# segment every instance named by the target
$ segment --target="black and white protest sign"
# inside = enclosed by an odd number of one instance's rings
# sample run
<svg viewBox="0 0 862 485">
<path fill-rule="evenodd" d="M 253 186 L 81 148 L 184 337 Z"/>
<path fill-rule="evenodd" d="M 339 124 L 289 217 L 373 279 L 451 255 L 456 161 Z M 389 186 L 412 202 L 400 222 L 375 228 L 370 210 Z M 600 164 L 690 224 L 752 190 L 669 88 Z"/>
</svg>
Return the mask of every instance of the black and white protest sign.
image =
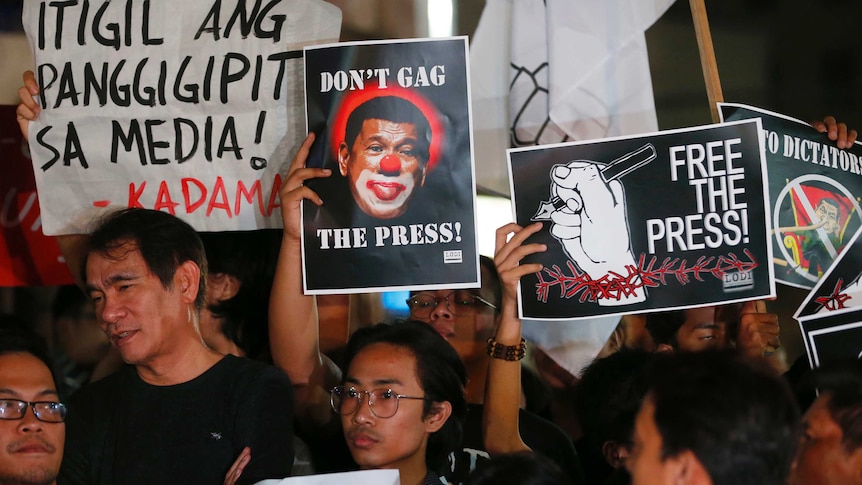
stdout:
<svg viewBox="0 0 862 485">
<path fill-rule="evenodd" d="M 812 288 L 846 246 L 848 240 L 862 225 L 862 210 L 858 201 L 862 193 L 862 145 L 858 142 L 848 149 L 840 149 L 824 134 L 818 133 L 808 123 L 747 105 L 729 104 L 718 104 L 724 121 L 761 118 L 767 159 L 771 217 L 773 232 L 772 239 L 776 280 L 782 283 L 802 288 Z"/>
<path fill-rule="evenodd" d="M 306 97 L 308 129 L 318 135 L 309 155 L 308 166 L 330 168 L 333 175 L 305 182 L 323 199 L 322 207 L 303 202 L 303 242 L 304 288 L 307 293 L 367 292 L 387 288 L 459 288 L 479 286 L 478 252 L 475 231 L 475 200 L 466 37 L 449 39 L 346 43 L 305 49 Z"/>
<path fill-rule="evenodd" d="M 813 369 L 833 362 L 850 359 L 862 359 L 862 308 L 849 308 L 828 313 L 803 316 L 799 318 L 799 323 L 810 364 Z"/>
<path fill-rule="evenodd" d="M 525 262 L 542 263 L 543 271 L 523 277 L 519 283 L 522 318 L 560 319 L 672 309 L 754 299 L 775 294 L 767 232 L 765 178 L 758 121 L 682 129 L 651 134 L 508 151 L 516 220 L 521 226 L 543 220 L 544 229 L 526 242 L 547 244 L 547 251 L 525 258 Z"/>
<path fill-rule="evenodd" d="M 341 17 L 339 9 L 321 0 L 216 0 L 184 2 L 105 0 L 62 2 L 37 0 L 24 2 L 23 22 L 34 54 L 42 112 L 30 128 L 30 143 L 46 235 L 83 232 L 92 212 L 108 206 L 144 207 L 171 212 L 201 230 L 251 229 L 281 225 L 278 190 L 288 154 L 304 136 L 304 113 L 302 103 L 302 46 L 338 39 Z"/>
<path fill-rule="evenodd" d="M 826 272 L 807 296 L 795 314 L 795 318 L 805 317 L 837 311 L 849 308 L 862 307 L 862 236 L 862 229 L 860 229 L 853 236 L 847 244 L 845 250 L 841 252 Z"/>
</svg>

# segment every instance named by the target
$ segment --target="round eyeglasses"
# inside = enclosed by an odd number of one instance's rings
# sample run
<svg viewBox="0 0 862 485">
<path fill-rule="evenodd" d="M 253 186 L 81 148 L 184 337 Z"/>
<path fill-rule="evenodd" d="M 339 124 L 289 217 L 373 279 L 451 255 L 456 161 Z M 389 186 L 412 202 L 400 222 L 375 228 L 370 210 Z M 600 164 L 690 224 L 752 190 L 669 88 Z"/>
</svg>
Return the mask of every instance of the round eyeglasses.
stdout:
<svg viewBox="0 0 862 485">
<path fill-rule="evenodd" d="M 32 408 L 35 416 L 39 421 L 54 423 L 59 423 L 65 420 L 67 409 L 64 403 L 48 401 L 30 402 L 12 399 L 0 399 L 0 420 L 18 420 L 23 419 L 28 407 Z"/>
<path fill-rule="evenodd" d="M 336 386 L 331 391 L 330 403 L 333 411 L 341 415 L 351 415 L 359 409 L 363 400 L 363 396 L 367 396 L 368 404 L 371 411 L 377 418 L 388 418 L 394 416 L 398 409 L 398 404 L 401 399 L 424 400 L 428 399 L 424 397 L 409 396 L 395 393 L 392 389 L 376 389 L 368 391 L 361 391 L 351 386 Z"/>
<path fill-rule="evenodd" d="M 441 301 L 445 301 L 447 310 L 456 316 L 467 315 L 479 305 L 485 305 L 493 309 L 497 309 L 495 305 L 481 297 L 466 290 L 456 290 L 442 298 L 438 298 L 429 293 L 418 293 L 405 300 L 413 316 L 421 319 L 428 318 L 433 310 L 438 306 Z"/>
</svg>

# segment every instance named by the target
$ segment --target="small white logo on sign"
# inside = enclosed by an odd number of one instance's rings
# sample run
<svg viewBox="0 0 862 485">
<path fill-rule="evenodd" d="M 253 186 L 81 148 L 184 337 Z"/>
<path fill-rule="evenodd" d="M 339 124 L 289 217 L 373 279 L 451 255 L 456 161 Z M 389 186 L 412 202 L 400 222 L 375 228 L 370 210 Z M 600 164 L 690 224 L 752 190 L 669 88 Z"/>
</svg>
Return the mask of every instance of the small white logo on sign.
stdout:
<svg viewBox="0 0 862 485">
<path fill-rule="evenodd" d="M 222 437 L 221 433 L 215 432 L 211 432 L 210 434 L 212 439 L 217 441 L 222 439 Z"/>
<path fill-rule="evenodd" d="M 752 289 L 754 285 L 753 275 L 751 271 L 745 272 L 727 273 L 723 275 L 723 290 L 726 292 L 739 291 Z"/>
<path fill-rule="evenodd" d="M 451 263 L 462 263 L 462 250 L 448 250 L 443 252 L 444 263 L 448 264 Z"/>
</svg>

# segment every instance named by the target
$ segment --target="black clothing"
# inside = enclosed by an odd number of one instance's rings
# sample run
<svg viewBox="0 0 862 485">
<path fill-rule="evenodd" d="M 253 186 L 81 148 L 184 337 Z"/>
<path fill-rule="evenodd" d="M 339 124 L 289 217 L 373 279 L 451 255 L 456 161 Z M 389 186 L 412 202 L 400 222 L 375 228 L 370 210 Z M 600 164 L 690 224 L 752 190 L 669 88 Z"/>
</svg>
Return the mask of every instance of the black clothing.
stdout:
<svg viewBox="0 0 862 485">
<path fill-rule="evenodd" d="M 292 424 L 293 414 L 292 386 L 285 374 L 273 367 L 238 357 L 226 356 L 201 375 L 187 382 L 169 386 L 153 386 L 142 381 L 133 367 L 126 368 L 79 391 L 71 402 L 67 420 L 65 451 L 58 484 L 200 484 L 214 485 L 223 483 L 225 474 L 245 446 L 251 447 L 251 458 L 238 483 L 247 484 L 270 478 L 282 478 L 290 475 L 294 457 Z"/>
<path fill-rule="evenodd" d="M 519 427 L 522 441 L 534 451 L 550 459 L 560 467 L 575 485 L 585 484 L 579 460 L 571 440 L 559 427 L 550 422 L 522 409 L 519 414 Z M 467 415 L 464 425 L 464 432 L 459 450 L 450 455 L 449 467 L 443 475 L 450 484 L 455 485 L 465 483 L 470 472 L 476 468 L 477 462 L 489 460 L 489 455 L 485 450 L 482 432 L 482 422 L 483 404 L 469 404 Z"/>
</svg>

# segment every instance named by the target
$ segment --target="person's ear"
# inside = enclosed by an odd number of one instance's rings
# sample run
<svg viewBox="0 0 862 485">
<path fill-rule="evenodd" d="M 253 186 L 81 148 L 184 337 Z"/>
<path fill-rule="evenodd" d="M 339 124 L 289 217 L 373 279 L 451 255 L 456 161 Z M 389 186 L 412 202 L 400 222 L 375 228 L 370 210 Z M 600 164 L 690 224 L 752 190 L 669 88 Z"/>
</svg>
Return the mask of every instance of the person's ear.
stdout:
<svg viewBox="0 0 862 485">
<path fill-rule="evenodd" d="M 347 176 L 347 171 L 350 154 L 349 146 L 343 141 L 339 144 L 338 156 L 338 160 L 339 170 L 342 176 Z"/>
<path fill-rule="evenodd" d="M 200 290 L 200 269 L 197 264 L 189 260 L 179 264 L 174 276 L 174 289 L 180 292 L 185 303 L 194 303 Z"/>
<path fill-rule="evenodd" d="M 426 432 L 433 433 L 439 431 L 443 426 L 451 415 L 452 411 L 452 407 L 451 403 L 447 401 L 441 402 L 433 402 L 430 410 L 425 419 Z"/>
<path fill-rule="evenodd" d="M 419 187 L 425 186 L 424 185 L 424 184 L 427 173 L 428 166 L 427 161 L 421 165 L 422 174 L 419 183 Z"/>
<path fill-rule="evenodd" d="M 214 301 L 223 301 L 235 297 L 241 287 L 241 283 L 235 276 L 225 273 L 216 273 L 209 275 L 207 280 L 208 292 Z"/>
<path fill-rule="evenodd" d="M 656 348 L 656 352 L 673 352 L 674 348 L 670 345 L 666 344 L 659 344 Z"/>
<path fill-rule="evenodd" d="M 610 440 L 604 442 L 602 446 L 602 454 L 609 465 L 614 468 L 622 468 L 625 464 L 625 462 L 629 455 L 629 449 L 623 444 Z"/>
</svg>

